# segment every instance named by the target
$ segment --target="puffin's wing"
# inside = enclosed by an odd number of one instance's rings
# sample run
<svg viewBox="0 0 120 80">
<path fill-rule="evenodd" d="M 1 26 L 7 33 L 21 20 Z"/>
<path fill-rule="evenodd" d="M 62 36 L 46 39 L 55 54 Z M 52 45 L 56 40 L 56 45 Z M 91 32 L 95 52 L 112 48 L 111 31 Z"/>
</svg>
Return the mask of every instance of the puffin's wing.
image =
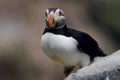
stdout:
<svg viewBox="0 0 120 80">
<path fill-rule="evenodd" d="M 77 40 L 79 44 L 77 45 L 81 48 L 94 48 L 98 47 L 98 43 L 90 36 L 86 33 L 79 31 L 71 29 L 68 30 L 68 35 L 71 36 Z"/>
<path fill-rule="evenodd" d="M 69 36 L 71 36 L 76 39 L 78 43 L 77 48 L 81 51 L 82 51 L 91 56 L 91 58 L 93 58 L 97 56 L 105 56 L 104 52 L 98 47 L 98 43 L 89 35 L 86 33 L 79 31 L 71 29 L 69 29 L 68 32 Z"/>
</svg>

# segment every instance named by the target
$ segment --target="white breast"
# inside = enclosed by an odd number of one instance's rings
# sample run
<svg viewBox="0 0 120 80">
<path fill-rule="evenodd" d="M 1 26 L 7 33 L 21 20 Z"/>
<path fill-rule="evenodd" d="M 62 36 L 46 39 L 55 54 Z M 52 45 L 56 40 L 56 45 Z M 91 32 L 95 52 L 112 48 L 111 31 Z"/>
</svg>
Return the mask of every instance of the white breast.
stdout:
<svg viewBox="0 0 120 80">
<path fill-rule="evenodd" d="M 46 33 L 42 36 L 41 40 L 41 44 L 42 48 L 46 55 L 47 55 L 51 58 L 65 65 L 75 65 L 79 63 L 80 63 L 81 60 L 80 60 L 83 54 L 81 53 L 77 50 L 77 46 L 78 42 L 73 38 L 72 37 L 68 37 L 61 35 L 56 35 L 52 33 Z"/>
</svg>

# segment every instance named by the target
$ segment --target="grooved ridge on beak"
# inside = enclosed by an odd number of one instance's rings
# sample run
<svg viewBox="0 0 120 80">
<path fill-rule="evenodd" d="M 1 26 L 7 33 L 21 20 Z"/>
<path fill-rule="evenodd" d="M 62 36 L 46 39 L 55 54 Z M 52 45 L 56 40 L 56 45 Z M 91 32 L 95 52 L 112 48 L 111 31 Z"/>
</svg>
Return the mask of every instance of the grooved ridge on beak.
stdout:
<svg viewBox="0 0 120 80">
<path fill-rule="evenodd" d="M 54 13 L 50 12 L 50 17 L 49 15 L 48 23 L 50 27 L 53 27 L 53 14 Z"/>
</svg>

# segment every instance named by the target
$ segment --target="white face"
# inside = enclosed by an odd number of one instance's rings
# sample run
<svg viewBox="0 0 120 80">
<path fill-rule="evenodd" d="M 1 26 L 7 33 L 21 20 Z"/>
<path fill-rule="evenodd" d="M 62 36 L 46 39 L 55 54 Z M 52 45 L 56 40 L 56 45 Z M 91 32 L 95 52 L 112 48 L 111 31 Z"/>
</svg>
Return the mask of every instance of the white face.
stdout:
<svg viewBox="0 0 120 80">
<path fill-rule="evenodd" d="M 65 26 L 66 22 L 65 23 L 65 18 L 63 10 L 59 9 L 53 9 L 55 8 L 51 9 L 47 9 L 45 13 L 45 15 L 46 23 L 47 27 L 52 28 L 60 28 Z"/>
</svg>

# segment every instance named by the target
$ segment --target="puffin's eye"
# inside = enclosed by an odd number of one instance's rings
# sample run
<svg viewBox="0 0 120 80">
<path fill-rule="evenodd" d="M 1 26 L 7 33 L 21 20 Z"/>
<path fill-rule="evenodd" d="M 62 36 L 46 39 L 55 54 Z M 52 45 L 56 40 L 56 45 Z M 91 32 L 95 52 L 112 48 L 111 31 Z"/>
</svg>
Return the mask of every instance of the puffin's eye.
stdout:
<svg viewBox="0 0 120 80">
<path fill-rule="evenodd" d="M 59 16 L 63 16 L 62 12 L 60 10 L 59 15 Z"/>
</svg>

